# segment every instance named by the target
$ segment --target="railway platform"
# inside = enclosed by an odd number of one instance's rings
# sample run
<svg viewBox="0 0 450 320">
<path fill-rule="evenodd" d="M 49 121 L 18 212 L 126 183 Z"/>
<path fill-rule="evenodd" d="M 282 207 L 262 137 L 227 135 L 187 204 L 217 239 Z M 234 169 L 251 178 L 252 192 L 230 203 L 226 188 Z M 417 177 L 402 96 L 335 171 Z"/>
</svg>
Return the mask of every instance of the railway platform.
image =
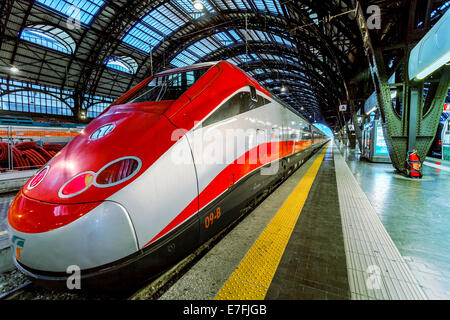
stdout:
<svg viewBox="0 0 450 320">
<path fill-rule="evenodd" d="M 293 299 L 379 299 L 383 300 L 408 299 L 450 299 L 450 250 L 447 245 L 449 236 L 445 231 L 450 223 L 450 204 L 441 202 L 450 188 L 449 171 L 431 166 L 425 166 L 423 180 L 414 180 L 395 174 L 391 165 L 366 162 L 355 152 L 333 142 L 317 153 L 293 174 L 160 297 L 160 299 Z"/>
<path fill-rule="evenodd" d="M 11 203 L 17 192 L 36 171 L 37 170 L 27 170 L 23 171 L 18 171 L 1 173 L 0 176 L 0 273 L 9 271 L 14 269 L 11 253 L 9 249 L 10 243 L 7 227 L 7 214 Z"/>
<path fill-rule="evenodd" d="M 0 174 L 0 194 L 18 191 L 28 180 L 37 170 L 26 170 L 24 171 L 5 172 Z"/>
</svg>

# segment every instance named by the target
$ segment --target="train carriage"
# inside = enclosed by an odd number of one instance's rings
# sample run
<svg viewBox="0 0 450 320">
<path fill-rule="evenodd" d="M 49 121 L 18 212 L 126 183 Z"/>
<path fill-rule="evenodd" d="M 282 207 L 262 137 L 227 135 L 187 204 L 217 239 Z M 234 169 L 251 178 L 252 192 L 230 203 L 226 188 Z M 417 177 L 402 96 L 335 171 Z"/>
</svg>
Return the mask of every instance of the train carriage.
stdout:
<svg viewBox="0 0 450 320">
<path fill-rule="evenodd" d="M 326 136 L 295 111 L 275 98 L 252 78 L 232 64 L 223 61 L 216 63 L 206 63 L 166 71 L 143 81 L 116 101 L 94 120 L 24 186 L 13 201 L 8 216 L 17 267 L 35 281 L 54 288 L 66 288 L 67 267 L 74 265 L 80 267 L 83 289 L 116 288 L 124 283 L 130 284 L 155 276 L 194 250 L 238 218 L 242 209 L 262 192 L 286 177 L 327 140 Z"/>
</svg>

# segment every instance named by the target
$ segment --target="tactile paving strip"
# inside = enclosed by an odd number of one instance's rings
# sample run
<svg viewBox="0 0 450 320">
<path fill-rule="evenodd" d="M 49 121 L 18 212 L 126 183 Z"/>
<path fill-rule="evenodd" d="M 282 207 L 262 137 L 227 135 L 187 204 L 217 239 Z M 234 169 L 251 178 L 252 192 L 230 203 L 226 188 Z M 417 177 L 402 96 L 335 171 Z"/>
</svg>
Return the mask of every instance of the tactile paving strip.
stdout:
<svg viewBox="0 0 450 320">
<path fill-rule="evenodd" d="M 259 300 L 264 299 L 271 282 L 299 216 L 324 157 L 327 147 L 325 147 L 301 180 L 283 204 L 277 213 L 261 234 L 250 249 L 237 268 L 223 286 L 214 299 L 221 300 Z"/>
<path fill-rule="evenodd" d="M 362 190 L 335 144 L 335 150 L 334 155 L 336 175 L 342 224 L 350 290 L 352 299 L 403 300 L 428 299 L 415 278 L 387 232 L 365 194 Z"/>
</svg>

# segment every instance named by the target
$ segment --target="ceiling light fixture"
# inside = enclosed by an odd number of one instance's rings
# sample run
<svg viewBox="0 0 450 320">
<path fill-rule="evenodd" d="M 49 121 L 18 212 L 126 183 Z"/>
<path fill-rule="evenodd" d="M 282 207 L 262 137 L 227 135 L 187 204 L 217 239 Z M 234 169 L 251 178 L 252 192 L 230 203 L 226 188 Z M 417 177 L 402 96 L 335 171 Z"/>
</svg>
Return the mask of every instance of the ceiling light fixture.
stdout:
<svg viewBox="0 0 450 320">
<path fill-rule="evenodd" d="M 202 11 L 204 9 L 204 5 L 202 0 L 194 0 L 193 3 L 193 7 L 198 11 Z"/>
<path fill-rule="evenodd" d="M 19 69 L 17 67 L 13 66 L 10 68 L 10 71 L 13 73 L 18 73 L 19 71 Z"/>
</svg>

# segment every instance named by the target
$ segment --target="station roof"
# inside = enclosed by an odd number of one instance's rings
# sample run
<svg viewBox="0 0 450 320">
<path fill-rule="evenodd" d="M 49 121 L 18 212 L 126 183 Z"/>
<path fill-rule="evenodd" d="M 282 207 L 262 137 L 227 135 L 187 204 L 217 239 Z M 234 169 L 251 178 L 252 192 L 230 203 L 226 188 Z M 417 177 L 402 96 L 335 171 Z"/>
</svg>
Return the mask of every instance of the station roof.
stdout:
<svg viewBox="0 0 450 320">
<path fill-rule="evenodd" d="M 74 92 L 73 100 L 80 106 L 90 105 L 85 101 L 97 97 L 116 98 L 148 76 L 169 69 L 201 62 L 227 60 L 239 66 L 287 103 L 309 118 L 337 127 L 339 118 L 338 105 L 348 99 L 348 84 L 367 68 L 367 59 L 364 53 L 360 31 L 355 20 L 355 0 L 202 0 L 205 9 L 198 11 L 194 9 L 192 0 L 17 0 L 6 0 L 1 3 L 0 58 L 0 76 L 54 86 L 63 92 Z M 396 23 L 409 14 L 408 0 L 360 0 L 363 9 L 374 4 L 380 6 L 382 17 L 387 22 L 380 32 L 388 45 L 398 42 Z M 430 22 L 437 20 L 448 8 L 450 1 L 431 1 Z M 10 66 L 16 66 L 21 72 L 11 75 Z M 426 23 L 421 20 L 418 25 Z"/>
</svg>

